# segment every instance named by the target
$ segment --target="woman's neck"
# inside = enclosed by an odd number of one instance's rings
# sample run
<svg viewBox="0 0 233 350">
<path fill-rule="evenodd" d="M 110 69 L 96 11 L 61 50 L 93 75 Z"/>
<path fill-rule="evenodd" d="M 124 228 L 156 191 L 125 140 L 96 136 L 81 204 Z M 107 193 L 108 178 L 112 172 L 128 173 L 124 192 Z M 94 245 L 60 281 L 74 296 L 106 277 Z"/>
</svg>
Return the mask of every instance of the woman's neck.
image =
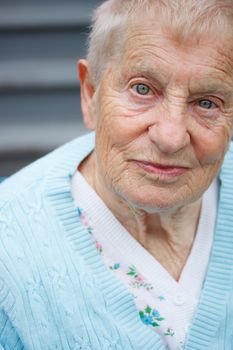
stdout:
<svg viewBox="0 0 233 350">
<path fill-rule="evenodd" d="M 189 205 L 184 208 L 180 208 L 173 212 L 148 214 L 142 210 L 138 210 L 130 206 L 122 200 L 114 200 L 111 195 L 109 196 L 102 193 L 97 190 L 97 192 L 115 216 L 120 222 L 137 241 L 172 275 L 174 279 L 178 281 L 191 250 L 194 242 L 200 215 L 201 205 L 201 200 L 198 201 Z"/>
<path fill-rule="evenodd" d="M 149 213 L 141 209 L 136 208 L 131 205 L 125 200 L 114 193 L 107 190 L 96 175 L 93 157 L 90 157 L 80 165 L 79 170 L 119 221 L 138 242 L 167 270 L 174 279 L 178 281 L 191 250 L 194 242 L 200 215 L 201 205 L 201 199 L 184 207 L 176 209 L 173 211 Z"/>
</svg>

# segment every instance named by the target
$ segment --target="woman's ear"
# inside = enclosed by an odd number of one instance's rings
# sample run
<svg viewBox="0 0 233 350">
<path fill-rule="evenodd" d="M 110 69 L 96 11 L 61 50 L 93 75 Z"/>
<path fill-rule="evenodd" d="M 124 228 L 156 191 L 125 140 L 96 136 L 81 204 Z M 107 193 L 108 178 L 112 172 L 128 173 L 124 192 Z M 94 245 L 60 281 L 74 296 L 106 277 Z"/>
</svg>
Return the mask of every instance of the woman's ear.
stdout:
<svg viewBox="0 0 233 350">
<path fill-rule="evenodd" d="M 95 91 L 94 87 L 91 83 L 90 81 L 90 77 L 88 63 L 86 60 L 83 59 L 78 61 L 78 71 L 80 83 L 81 93 L 81 105 L 83 116 L 84 123 L 86 127 L 90 130 L 94 130 L 95 128 L 96 122 L 96 118 L 94 110 L 94 95 Z"/>
</svg>

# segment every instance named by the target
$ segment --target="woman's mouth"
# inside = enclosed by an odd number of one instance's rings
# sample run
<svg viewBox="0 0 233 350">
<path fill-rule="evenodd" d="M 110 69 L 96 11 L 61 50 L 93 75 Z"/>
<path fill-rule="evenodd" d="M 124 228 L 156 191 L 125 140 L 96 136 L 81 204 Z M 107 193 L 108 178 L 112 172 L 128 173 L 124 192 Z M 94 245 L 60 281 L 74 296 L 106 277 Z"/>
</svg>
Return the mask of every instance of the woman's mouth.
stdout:
<svg viewBox="0 0 233 350">
<path fill-rule="evenodd" d="M 185 173 L 188 169 L 189 168 L 181 166 L 173 165 L 167 165 L 152 163 L 147 162 L 143 161 L 136 161 L 136 162 L 141 168 L 150 173 L 152 173 L 158 175 L 166 176 L 170 177 L 174 177 L 179 176 Z"/>
</svg>

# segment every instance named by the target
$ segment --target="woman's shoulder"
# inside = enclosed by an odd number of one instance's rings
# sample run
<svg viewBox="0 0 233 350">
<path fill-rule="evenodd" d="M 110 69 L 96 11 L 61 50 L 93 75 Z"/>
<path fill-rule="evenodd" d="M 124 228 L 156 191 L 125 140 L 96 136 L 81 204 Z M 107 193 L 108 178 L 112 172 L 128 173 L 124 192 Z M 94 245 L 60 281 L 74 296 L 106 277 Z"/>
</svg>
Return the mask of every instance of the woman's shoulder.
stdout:
<svg viewBox="0 0 233 350">
<path fill-rule="evenodd" d="M 89 153 L 94 146 L 94 133 L 90 133 L 71 141 L 51 152 L 22 169 L 2 182 L 0 188 L 0 212 L 7 203 L 14 203 L 14 201 L 26 193 L 29 195 L 34 193 L 34 187 L 38 187 L 38 183 L 43 183 L 50 174 L 57 169 L 62 167 L 64 163 L 68 164 L 67 170 L 72 171 L 73 167 L 76 167 L 76 162 L 82 159 L 89 150 Z"/>
<path fill-rule="evenodd" d="M 90 135 L 77 139 L 63 146 L 40 159 L 25 168 L 3 182 L 0 186 L 0 288 L 1 291 L 1 277 L 5 281 L 9 281 L 12 276 L 13 281 L 18 279 L 21 274 L 22 278 L 30 279 L 33 274 L 33 269 L 40 270 L 43 264 L 51 267 L 50 271 L 60 270 L 64 263 L 60 264 L 62 255 L 65 255 L 65 245 L 63 241 L 63 230 L 62 226 L 59 222 L 56 210 L 49 199 L 53 191 L 53 200 L 60 197 L 65 198 L 66 191 L 69 192 L 70 178 L 70 174 L 75 171 L 77 160 L 85 156 L 85 154 L 92 146 Z M 43 256 L 46 261 L 43 261 L 39 256 Z"/>
</svg>

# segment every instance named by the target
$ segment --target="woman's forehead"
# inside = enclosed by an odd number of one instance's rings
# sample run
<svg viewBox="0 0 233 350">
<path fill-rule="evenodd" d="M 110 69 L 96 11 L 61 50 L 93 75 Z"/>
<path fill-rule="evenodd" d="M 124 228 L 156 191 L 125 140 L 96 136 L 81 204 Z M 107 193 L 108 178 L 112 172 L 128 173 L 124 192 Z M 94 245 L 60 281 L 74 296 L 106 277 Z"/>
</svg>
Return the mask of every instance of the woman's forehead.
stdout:
<svg viewBox="0 0 233 350">
<path fill-rule="evenodd" d="M 126 53 L 133 49 L 138 48 L 142 45 L 146 46 L 157 47 L 161 49 L 165 46 L 169 46 L 175 48 L 179 48 L 180 51 L 187 52 L 191 49 L 210 47 L 214 50 L 218 51 L 222 51 L 222 53 L 231 52 L 233 49 L 233 24 L 226 30 L 217 26 L 211 28 L 204 32 L 194 31 L 181 38 L 179 35 L 179 28 L 173 27 L 173 25 L 156 18 L 153 21 L 145 18 L 144 20 L 139 20 L 138 23 L 130 24 L 125 28 L 125 34 L 123 40 L 123 51 Z"/>
<path fill-rule="evenodd" d="M 123 75 L 143 74 L 161 82 L 165 83 L 168 78 L 169 80 L 177 74 L 182 78 L 191 74 L 197 74 L 202 81 L 203 85 L 208 86 L 208 80 L 215 88 L 215 85 L 232 86 L 233 74 L 233 57 L 228 39 L 224 40 L 218 40 L 216 33 L 203 34 L 201 38 L 192 38 L 185 43 L 181 44 L 176 41 L 171 34 L 162 30 L 158 27 L 151 27 L 147 25 L 143 29 L 141 27 L 129 33 L 125 42 L 124 48 L 119 67 Z"/>
</svg>

